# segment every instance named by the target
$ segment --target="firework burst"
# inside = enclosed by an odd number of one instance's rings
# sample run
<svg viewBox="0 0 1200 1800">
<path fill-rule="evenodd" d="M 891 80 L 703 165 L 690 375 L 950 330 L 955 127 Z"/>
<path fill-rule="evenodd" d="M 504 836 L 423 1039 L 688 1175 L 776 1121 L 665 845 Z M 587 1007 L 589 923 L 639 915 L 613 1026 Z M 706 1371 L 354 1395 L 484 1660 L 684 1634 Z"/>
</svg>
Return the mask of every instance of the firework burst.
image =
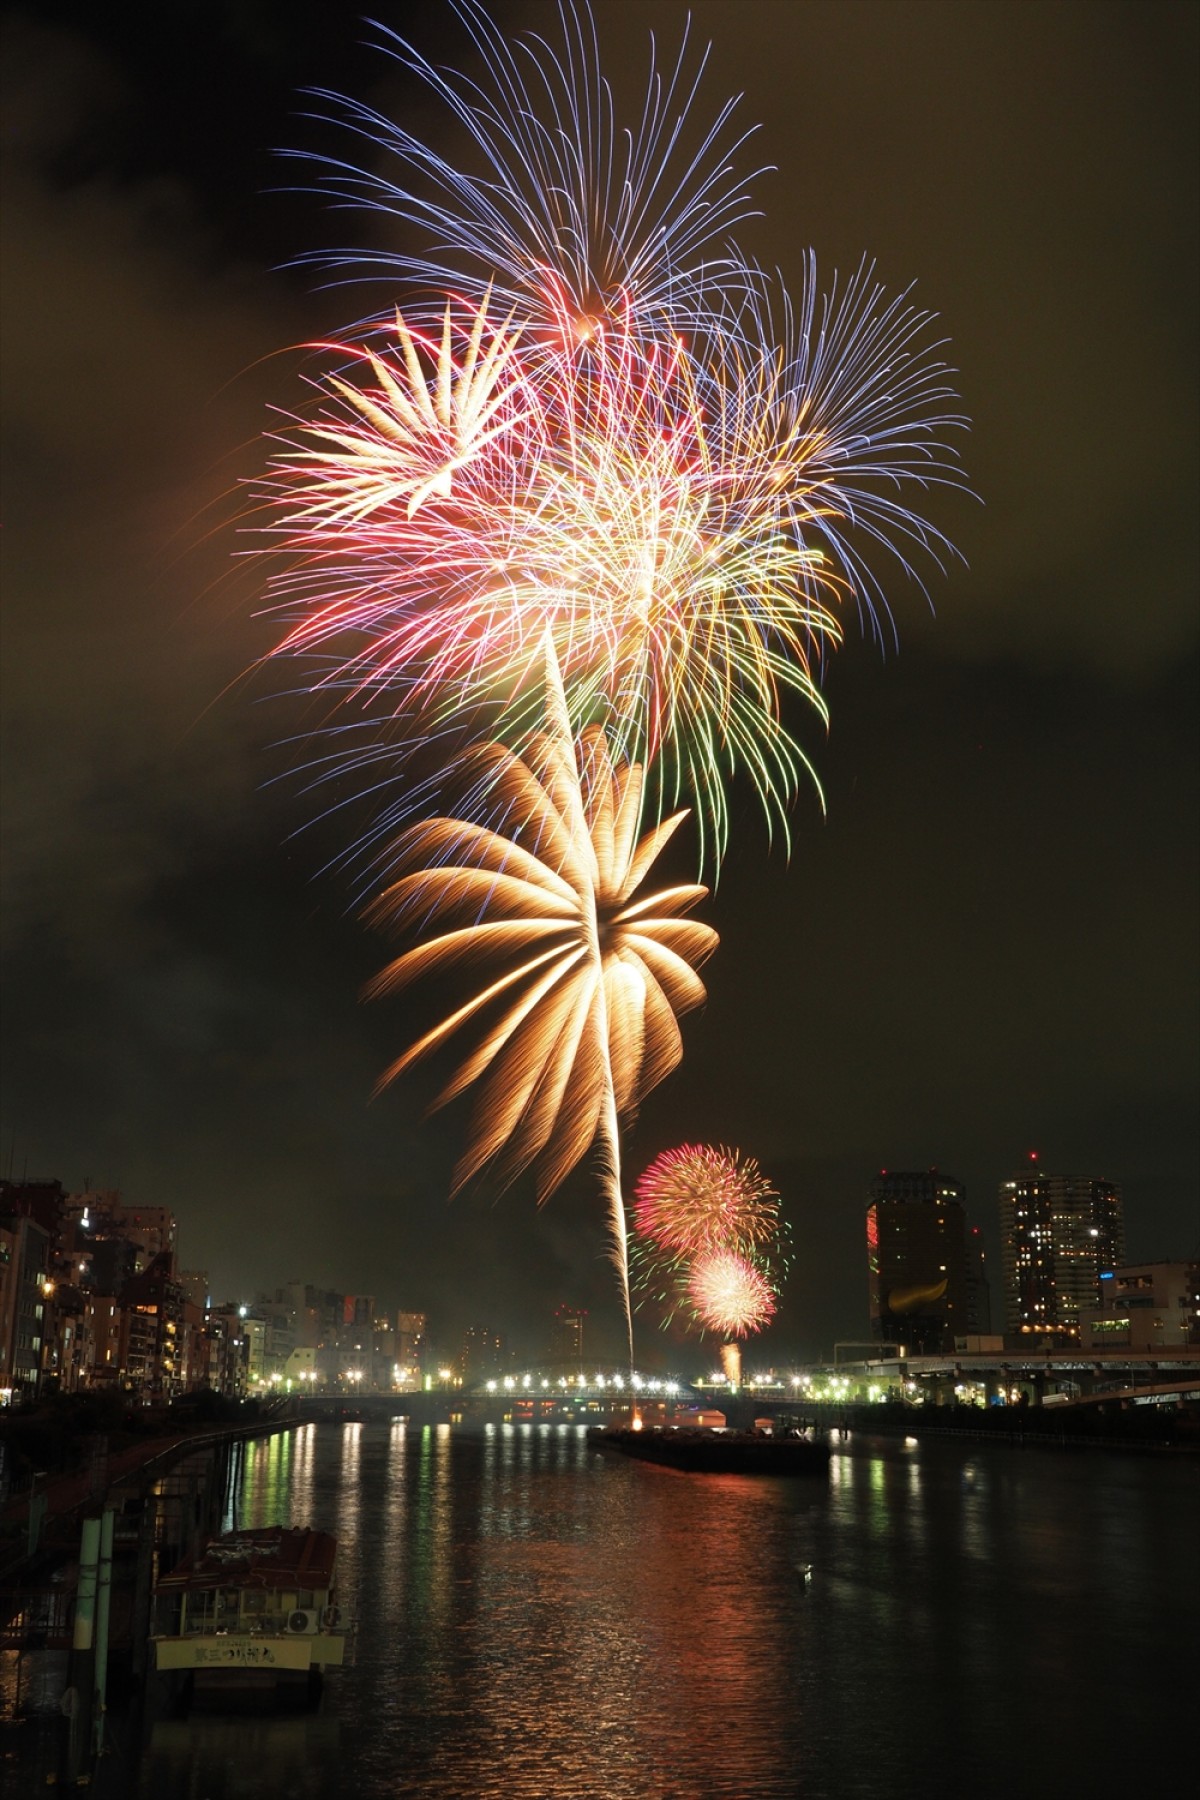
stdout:
<svg viewBox="0 0 1200 1800">
<path fill-rule="evenodd" d="M 637 1233 L 657 1249 L 673 1257 L 695 1257 L 711 1249 L 764 1250 L 778 1240 L 781 1229 L 778 1194 L 762 1174 L 756 1161 L 728 1149 L 688 1144 L 662 1154 L 644 1172 L 636 1185 L 633 1212 Z"/>
<path fill-rule="evenodd" d="M 762 1329 L 776 1311 L 779 1275 L 786 1267 L 787 1225 L 779 1210 L 779 1197 L 753 1160 L 730 1149 L 688 1144 L 660 1155 L 638 1179 L 633 1206 L 633 1263 L 637 1288 L 662 1308 L 664 1327 L 681 1311 L 700 1332 L 713 1331 L 732 1339 Z"/>
<path fill-rule="evenodd" d="M 347 249 L 313 257 L 324 266 L 435 292 L 453 289 L 475 298 L 494 287 L 505 305 L 530 318 L 549 353 L 590 342 L 596 326 L 632 301 L 643 328 L 669 342 L 679 331 L 711 323 L 713 287 L 741 291 L 754 276 L 728 241 L 734 226 L 754 213 L 747 178 L 734 165 L 753 129 L 738 131 L 733 121 L 739 101 L 730 98 L 696 138 L 686 130 L 710 51 L 692 52 L 686 27 L 674 62 L 660 62 L 653 43 L 640 118 L 626 129 L 616 120 L 613 93 L 602 71 L 594 23 L 588 6 L 565 0 L 558 7 L 561 47 L 557 54 L 540 35 L 510 43 L 477 0 L 452 0 L 484 68 L 479 80 L 434 65 L 397 34 L 380 27 L 380 48 L 414 74 L 464 134 L 469 153 L 457 164 L 394 120 L 337 93 L 319 90 L 313 96 L 331 118 L 371 145 L 370 167 L 346 158 L 319 159 L 321 188 L 339 202 L 401 220 L 401 243 L 425 242 L 411 251 Z"/>
<path fill-rule="evenodd" d="M 448 302 L 437 347 L 414 335 L 397 309 L 394 330 L 403 361 L 383 357 L 366 347 L 357 358 L 370 369 L 376 385 L 372 391 L 330 374 L 326 384 L 350 415 L 345 423 L 319 422 L 302 425 L 304 437 L 318 440 L 321 449 L 297 448 L 294 468 L 309 468 L 311 501 L 288 518 L 287 527 L 304 532 L 309 525 L 331 532 L 350 524 L 363 525 L 399 506 L 408 522 L 429 497 L 451 498 L 456 473 L 477 460 L 488 443 L 512 433 L 528 419 L 528 408 L 514 403 L 520 387 L 504 380 L 519 334 L 487 328 L 487 295 L 465 328 Z M 460 356 L 455 354 L 455 328 L 466 340 Z"/>
<path fill-rule="evenodd" d="M 887 442 L 871 465 L 866 415 L 892 405 L 872 351 L 854 386 L 814 354 L 804 392 L 765 347 L 752 365 L 729 357 L 704 369 L 679 346 L 669 356 L 619 330 L 602 332 L 585 368 L 572 358 L 538 374 L 524 363 L 514 329 L 483 337 L 484 312 L 462 316 L 457 349 L 449 310 L 439 340 L 423 357 L 402 319 L 396 327 L 403 358 L 360 352 L 369 385 L 330 375 L 319 419 L 282 433 L 270 495 L 283 562 L 269 592 L 286 628 L 275 654 L 304 660 L 309 685 L 330 694 L 336 724 L 373 717 L 397 755 L 462 722 L 517 745 L 539 720 L 541 644 L 548 635 L 562 671 L 572 726 L 603 721 L 618 755 L 647 769 L 646 805 L 659 814 L 687 799 L 696 802 L 704 860 L 719 861 L 727 840 L 726 781 L 735 768 L 749 775 L 769 819 L 781 824 L 810 761 L 782 720 L 782 697 L 790 692 L 826 722 L 816 671 L 841 634 L 837 608 L 852 593 L 875 621 L 875 591 L 857 559 L 855 532 L 930 544 L 921 522 L 870 484 L 943 478 L 921 423 Z M 353 772 L 358 743 L 341 761 Z"/>
<path fill-rule="evenodd" d="M 822 297 L 810 257 L 797 307 L 730 237 L 752 207 L 731 100 L 703 127 L 694 110 L 707 53 L 651 61 L 640 121 L 620 129 L 586 5 L 560 0 L 561 52 L 536 35 L 511 47 L 475 0 L 453 0 L 483 63 L 478 81 L 439 69 L 386 30 L 382 46 L 422 80 L 466 138 L 462 166 L 364 105 L 320 95 L 369 153 L 323 163 L 320 184 L 339 201 L 400 220 L 405 251 L 337 251 L 321 260 L 343 275 L 389 283 L 388 306 L 319 347 L 310 407 L 281 422 L 263 491 L 277 657 L 295 659 L 301 688 L 328 704 L 310 781 L 343 805 L 374 809 L 354 856 L 396 875 L 370 909 L 377 922 L 438 933 L 391 962 L 371 988 L 380 995 L 461 964 L 488 969 L 483 986 L 393 1063 L 384 1084 L 468 1026 L 482 1035 L 441 1096 L 477 1087 L 477 1105 L 456 1185 L 490 1164 L 504 1180 L 532 1166 L 543 1199 L 597 1143 L 628 1318 L 628 1266 L 618 1127 L 681 1055 L 677 1017 L 705 996 L 697 972 L 716 934 L 684 916 L 706 890 L 690 883 L 638 901 L 641 881 L 691 805 L 704 867 L 718 868 L 727 843 L 729 778 L 748 775 L 771 829 L 781 828 L 809 764 L 793 721 L 828 721 L 819 681 L 848 605 L 880 636 L 889 614 L 873 558 L 882 549 L 919 581 L 919 552 L 937 562 L 950 547 L 922 515 L 929 488 L 962 484 L 951 445 L 960 419 L 930 315 L 882 292 L 870 264 Z M 638 1194 L 644 1255 L 701 1327 L 743 1336 L 774 1308 L 770 1259 L 782 1239 L 776 1197 L 750 1160 L 688 1146 Z M 447 816 L 441 786 L 463 768 L 472 774 L 457 817 Z"/>
<path fill-rule="evenodd" d="M 695 805 L 703 864 L 719 865 L 728 837 L 726 786 L 735 770 L 750 776 L 771 826 L 781 828 L 810 761 L 783 718 L 789 693 L 824 726 L 819 674 L 849 601 L 877 631 L 888 607 L 867 550 L 886 547 L 915 576 L 914 549 L 939 557 L 948 547 L 905 496 L 960 479 L 946 435 L 960 424 L 929 315 L 884 294 L 869 267 L 822 299 L 810 258 L 798 308 L 728 243 L 727 231 L 746 210 L 746 185 L 734 176 L 729 106 L 682 162 L 680 128 L 698 93 L 685 42 L 675 66 L 652 67 L 640 131 L 618 131 L 586 8 L 562 6 L 562 60 L 539 38 L 511 49 L 473 0 L 458 7 L 485 56 L 480 87 L 441 73 L 391 37 L 387 47 L 426 80 L 482 153 L 487 179 L 470 178 L 407 133 L 359 107 L 348 109 L 354 128 L 388 147 L 419 191 L 339 165 L 328 171 L 337 190 L 416 225 L 434 246 L 428 255 L 384 257 L 382 267 L 442 302 L 417 299 L 317 349 L 332 366 L 316 380 L 316 416 L 285 425 L 264 496 L 274 520 L 267 533 L 281 559 L 268 598 L 284 629 L 274 654 L 301 659 L 305 685 L 329 695 L 330 773 L 373 787 L 382 744 L 402 783 L 410 757 L 447 734 L 520 744 L 539 725 L 541 644 L 548 635 L 560 664 L 573 729 L 602 722 L 618 757 L 642 764 L 647 812 Z M 396 808 L 390 796 L 376 832 L 391 830 Z"/>
<path fill-rule="evenodd" d="M 751 1258 L 730 1250 L 709 1250 L 701 1254 L 690 1267 L 686 1283 L 686 1297 L 697 1324 L 728 1339 L 739 1339 L 762 1329 L 776 1313 L 776 1297 L 769 1275 Z"/>
<path fill-rule="evenodd" d="M 398 846 L 398 859 L 424 865 L 396 880 L 368 909 L 375 922 L 405 928 L 460 919 L 466 922 L 418 944 L 385 967 L 368 988 L 369 996 L 393 995 L 415 979 L 463 965 L 486 967 L 491 977 L 467 1000 L 402 1054 L 381 1077 L 382 1088 L 471 1023 L 491 1020 L 437 1098 L 439 1106 L 481 1081 L 466 1149 L 454 1176 L 456 1189 L 490 1163 L 506 1182 L 532 1164 L 543 1201 L 598 1140 L 610 1207 L 610 1223 L 628 1319 L 628 1267 L 617 1130 L 683 1054 L 677 1016 L 702 1003 L 706 991 L 696 971 L 719 941 L 712 928 L 684 916 L 708 891 L 698 884 L 680 884 L 637 897 L 659 854 L 686 816 L 681 812 L 638 839 L 641 769 L 614 762 L 598 728 L 573 744 L 553 656 L 548 657 L 546 727 L 521 759 L 499 744 L 480 752 L 502 830 L 447 817 L 414 826 Z"/>
</svg>

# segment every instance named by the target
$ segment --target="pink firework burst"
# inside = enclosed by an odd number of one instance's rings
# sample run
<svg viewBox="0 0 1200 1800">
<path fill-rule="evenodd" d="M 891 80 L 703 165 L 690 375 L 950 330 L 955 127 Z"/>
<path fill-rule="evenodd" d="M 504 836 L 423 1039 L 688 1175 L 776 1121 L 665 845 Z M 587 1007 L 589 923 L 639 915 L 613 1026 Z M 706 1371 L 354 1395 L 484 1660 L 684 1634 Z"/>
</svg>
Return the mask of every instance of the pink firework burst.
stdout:
<svg viewBox="0 0 1200 1800">
<path fill-rule="evenodd" d="M 780 1231 L 779 1196 L 763 1176 L 756 1160 L 725 1148 L 689 1144 L 661 1154 L 640 1177 L 635 1191 L 634 1212 L 636 1231 L 659 1250 L 674 1256 L 694 1257 L 710 1250 L 764 1249 L 777 1239 Z"/>
<path fill-rule="evenodd" d="M 710 1251 L 697 1258 L 690 1272 L 687 1285 L 687 1297 L 699 1324 L 729 1339 L 741 1338 L 764 1327 L 776 1313 L 776 1300 L 768 1277 L 748 1258 L 731 1251 Z"/>
</svg>

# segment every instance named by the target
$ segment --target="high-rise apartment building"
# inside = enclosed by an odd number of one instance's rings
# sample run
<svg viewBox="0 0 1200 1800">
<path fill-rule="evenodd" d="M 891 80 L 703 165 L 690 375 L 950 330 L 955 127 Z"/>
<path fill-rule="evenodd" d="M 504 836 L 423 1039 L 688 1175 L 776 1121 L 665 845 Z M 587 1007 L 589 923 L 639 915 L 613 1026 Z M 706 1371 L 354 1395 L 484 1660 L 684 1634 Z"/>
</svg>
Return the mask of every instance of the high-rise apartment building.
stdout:
<svg viewBox="0 0 1200 1800">
<path fill-rule="evenodd" d="M 400 1310 L 396 1316 L 394 1355 L 397 1366 L 414 1380 L 418 1376 L 423 1365 L 427 1339 L 427 1315 L 423 1312 Z"/>
<path fill-rule="evenodd" d="M 459 1369 L 466 1383 L 475 1383 L 498 1374 L 501 1366 L 502 1346 L 500 1335 L 486 1326 L 470 1326 L 465 1331 Z"/>
<path fill-rule="evenodd" d="M 549 1362 L 556 1364 L 569 1364 L 577 1367 L 582 1365 L 584 1350 L 584 1325 L 587 1315 L 585 1310 L 562 1305 L 555 1310 L 548 1343 Z"/>
<path fill-rule="evenodd" d="M 1123 1204 L 1120 1187 L 1113 1182 L 1088 1176 L 1046 1174 L 1031 1156 L 1029 1168 L 1002 1184 L 999 1195 L 1005 1332 L 1010 1335 L 1041 1336 L 1065 1342 L 1078 1341 L 1081 1314 L 1097 1306 L 1101 1274 L 1125 1263 Z"/>
<path fill-rule="evenodd" d="M 968 1335 L 985 1336 L 991 1333 L 991 1296 L 987 1270 L 986 1252 L 981 1227 L 969 1226 L 966 1235 L 966 1297 L 965 1328 Z"/>
<path fill-rule="evenodd" d="M 954 1349 L 954 1339 L 968 1330 L 966 1229 L 962 1185 L 936 1170 L 883 1172 L 872 1184 L 866 1223 L 871 1334 L 878 1341 L 902 1345 L 911 1352 L 933 1354 Z"/>
</svg>

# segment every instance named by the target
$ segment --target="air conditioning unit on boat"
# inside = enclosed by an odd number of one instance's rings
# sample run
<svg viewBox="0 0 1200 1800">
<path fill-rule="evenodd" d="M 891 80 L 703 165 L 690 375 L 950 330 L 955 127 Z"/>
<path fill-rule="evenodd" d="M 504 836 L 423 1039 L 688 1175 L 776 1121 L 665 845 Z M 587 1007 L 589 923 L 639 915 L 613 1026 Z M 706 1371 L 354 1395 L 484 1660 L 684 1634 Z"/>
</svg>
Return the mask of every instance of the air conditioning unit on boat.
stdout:
<svg viewBox="0 0 1200 1800">
<path fill-rule="evenodd" d="M 287 1619 L 287 1632 L 291 1634 L 316 1634 L 320 1629 L 320 1615 L 318 1611 L 310 1609 L 297 1609 L 290 1612 Z"/>
</svg>

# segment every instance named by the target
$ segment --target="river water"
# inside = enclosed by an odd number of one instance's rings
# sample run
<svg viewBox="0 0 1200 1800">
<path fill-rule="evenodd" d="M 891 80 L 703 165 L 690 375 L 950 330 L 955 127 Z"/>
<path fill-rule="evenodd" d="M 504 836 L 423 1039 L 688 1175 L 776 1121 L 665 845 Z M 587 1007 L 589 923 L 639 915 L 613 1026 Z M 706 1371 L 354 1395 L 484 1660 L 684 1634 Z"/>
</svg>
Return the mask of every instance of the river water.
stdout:
<svg viewBox="0 0 1200 1800">
<path fill-rule="evenodd" d="M 829 1479 L 683 1475 L 591 1450 L 578 1426 L 413 1427 L 397 1424 L 308 1425 L 249 1446 L 230 1525 L 314 1524 L 339 1536 L 339 1601 L 354 1621 L 353 1666 L 329 1676 L 319 1712 L 306 1717 L 161 1720 L 102 1788 L 143 1800 L 326 1800 L 395 1800 L 847 1800 L 959 1794 L 976 1799 L 1115 1794 L 1149 1770 L 1163 1792 L 1192 1765 L 1200 1562 L 1200 1465 L 1195 1459 L 926 1440 L 849 1439 L 834 1453 Z"/>
</svg>

